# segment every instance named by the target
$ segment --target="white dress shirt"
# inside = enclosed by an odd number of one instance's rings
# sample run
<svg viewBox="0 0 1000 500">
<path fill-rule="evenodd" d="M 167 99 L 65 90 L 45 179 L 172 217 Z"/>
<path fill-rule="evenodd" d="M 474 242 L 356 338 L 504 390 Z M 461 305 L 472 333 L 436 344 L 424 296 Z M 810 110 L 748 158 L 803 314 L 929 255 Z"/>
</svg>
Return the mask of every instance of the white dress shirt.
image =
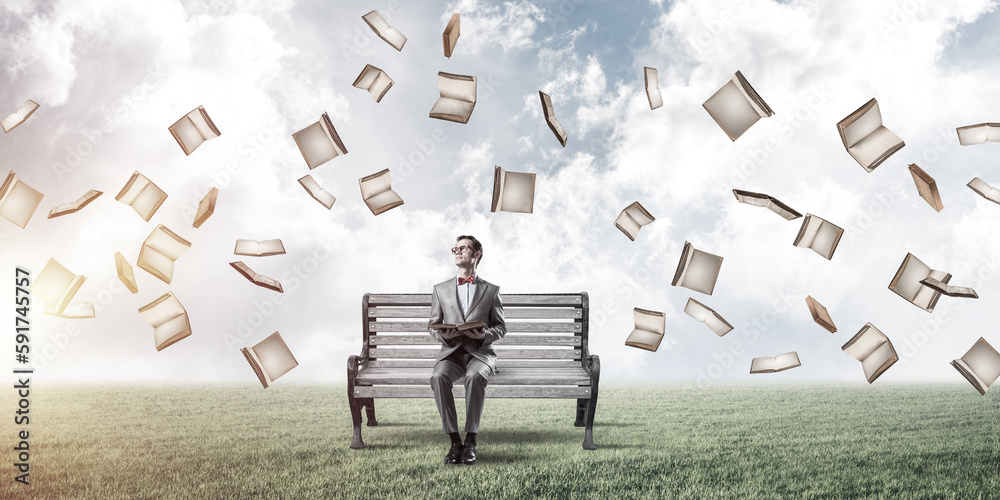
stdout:
<svg viewBox="0 0 1000 500">
<path fill-rule="evenodd" d="M 475 293 L 475 289 L 476 285 L 467 283 L 461 285 L 457 285 L 458 278 L 457 274 L 455 280 L 457 289 L 456 287 L 457 298 L 463 317 L 464 318 L 468 313 L 472 299 Z M 478 280 L 477 276 L 473 274 L 474 279 Z"/>
</svg>

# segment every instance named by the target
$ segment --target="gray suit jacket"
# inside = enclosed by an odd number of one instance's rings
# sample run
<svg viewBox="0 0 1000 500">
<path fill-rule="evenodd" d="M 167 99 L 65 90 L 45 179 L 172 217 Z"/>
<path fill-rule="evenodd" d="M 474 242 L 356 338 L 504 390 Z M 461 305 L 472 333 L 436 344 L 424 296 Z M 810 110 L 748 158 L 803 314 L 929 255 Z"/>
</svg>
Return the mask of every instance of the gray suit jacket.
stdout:
<svg viewBox="0 0 1000 500">
<path fill-rule="evenodd" d="M 496 354 L 492 347 L 493 342 L 503 337 L 506 333 L 503 309 L 498 286 L 487 282 L 477 276 L 475 292 L 471 301 L 468 313 L 463 317 L 458 301 L 456 290 L 456 279 L 452 278 L 434 286 L 432 295 L 430 323 L 460 324 L 475 321 L 482 321 L 487 324 L 481 347 L 477 347 L 478 341 L 462 336 L 451 340 L 456 345 L 449 345 L 437 330 L 429 327 L 429 333 L 443 345 L 437 357 L 438 362 L 462 347 L 477 359 L 485 363 L 495 372 Z"/>
</svg>

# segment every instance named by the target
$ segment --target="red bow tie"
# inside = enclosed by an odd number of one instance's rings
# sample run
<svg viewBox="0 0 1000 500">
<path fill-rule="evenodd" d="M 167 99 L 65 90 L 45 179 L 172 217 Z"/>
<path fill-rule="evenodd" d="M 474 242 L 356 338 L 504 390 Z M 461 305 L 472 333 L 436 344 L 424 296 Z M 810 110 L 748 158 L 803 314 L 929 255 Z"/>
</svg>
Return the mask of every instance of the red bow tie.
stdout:
<svg viewBox="0 0 1000 500">
<path fill-rule="evenodd" d="M 470 284 L 475 284 L 475 281 L 474 276 L 470 276 L 464 279 L 460 277 L 457 280 L 457 285 Z"/>
</svg>

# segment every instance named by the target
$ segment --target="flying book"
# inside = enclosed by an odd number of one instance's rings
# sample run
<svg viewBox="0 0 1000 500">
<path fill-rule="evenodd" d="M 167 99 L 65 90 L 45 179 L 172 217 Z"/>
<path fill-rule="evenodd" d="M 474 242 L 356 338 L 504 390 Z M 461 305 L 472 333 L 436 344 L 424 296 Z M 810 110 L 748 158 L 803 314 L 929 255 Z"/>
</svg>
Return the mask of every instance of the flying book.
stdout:
<svg viewBox="0 0 1000 500">
<path fill-rule="evenodd" d="M 905 145 L 904 141 L 888 129 L 882 125 L 882 119 L 877 101 L 873 98 L 837 124 L 838 130 L 844 146 L 854 159 L 868 172 L 872 171 L 887 158 Z"/>
<path fill-rule="evenodd" d="M 615 221 L 614 225 L 633 241 L 635 241 L 641 227 L 647 225 L 655 220 L 653 216 L 646 211 L 637 200 L 624 209 Z"/>
<path fill-rule="evenodd" d="M 171 283 L 175 261 L 190 248 L 191 243 L 184 239 L 160 223 L 143 242 L 137 263 L 138 266 L 168 284 Z"/>
<path fill-rule="evenodd" d="M 51 219 L 52 218 L 74 213 L 80 210 L 89 204 L 103 193 L 102 191 L 90 190 L 75 201 L 53 207 L 50 211 L 47 218 Z"/>
<path fill-rule="evenodd" d="M 378 12 L 374 10 L 361 17 L 367 25 L 382 39 L 398 51 L 401 51 L 407 40 L 405 36 L 395 28 L 390 26 Z"/>
<path fill-rule="evenodd" d="M 765 373 L 771 373 L 783 371 L 792 368 L 800 366 L 801 364 L 796 352 L 791 352 L 785 353 L 772 357 L 757 357 L 752 359 L 750 370 L 750 374 Z"/>
<path fill-rule="evenodd" d="M 733 189 L 733 192 L 739 202 L 759 207 L 765 207 L 789 221 L 803 216 L 802 214 L 796 211 L 787 205 L 768 195 L 741 190 Z"/>
<path fill-rule="evenodd" d="M 918 190 L 920 196 L 933 208 L 939 213 L 943 208 L 943 203 L 935 181 L 931 176 L 915 164 L 909 164 L 909 170 Z"/>
<path fill-rule="evenodd" d="M 704 103 L 703 106 L 732 141 L 736 140 L 761 118 L 767 118 L 775 114 L 738 70 L 733 78 Z"/>
<path fill-rule="evenodd" d="M 812 249 L 815 252 L 830 261 L 844 232 L 843 229 L 817 216 L 811 214 L 807 214 L 793 243 L 794 246 Z"/>
<path fill-rule="evenodd" d="M 214 212 L 218 196 L 219 190 L 217 187 L 213 187 L 200 202 L 196 214 L 193 224 L 193 228 L 199 228 Z"/>
<path fill-rule="evenodd" d="M 712 295 L 721 267 L 723 259 L 722 257 L 695 249 L 689 242 L 685 242 L 680 260 L 671 283 L 672 286 L 680 286 L 709 295 Z"/>
<path fill-rule="evenodd" d="M 952 276 L 948 272 L 934 270 L 915 257 L 912 253 L 908 253 L 893 278 L 889 285 L 889 289 L 906 300 L 928 312 L 932 312 L 942 292 L 922 283 L 927 278 L 932 278 L 942 284 L 947 284 Z"/>
<path fill-rule="evenodd" d="M 93 303 L 87 302 L 85 303 L 71 303 L 61 312 L 56 312 L 54 308 L 48 306 L 44 309 L 43 313 L 47 315 L 53 316 L 65 319 L 88 319 L 95 318 L 95 307 Z"/>
<path fill-rule="evenodd" d="M 1000 189 L 993 187 L 978 177 L 976 177 L 966 185 L 971 188 L 971 189 L 989 201 L 1000 204 Z"/>
<path fill-rule="evenodd" d="M 298 365 L 294 357 L 278 332 L 276 331 L 262 341 L 251 348 L 241 348 L 241 350 L 265 389 L 275 380 Z"/>
<path fill-rule="evenodd" d="M 310 175 L 307 175 L 297 180 L 309 194 L 313 198 L 329 210 L 331 209 L 336 200 L 334 196 L 318 184 Z"/>
<path fill-rule="evenodd" d="M 830 315 L 825 307 L 813 298 L 810 296 L 806 296 L 806 302 L 809 310 L 812 317 L 815 322 L 831 333 L 835 333 L 837 330 Z"/>
<path fill-rule="evenodd" d="M 242 275 L 254 284 L 283 294 L 283 289 L 281 283 L 276 280 L 263 275 L 258 274 L 241 261 L 234 262 L 229 262 L 230 266 L 237 270 Z"/>
<path fill-rule="evenodd" d="M 70 303 L 87 278 L 81 275 L 76 275 L 63 266 L 51 257 L 35 278 L 30 287 L 30 292 L 47 304 L 45 312 L 51 315 L 60 315 L 71 305 Z"/>
<path fill-rule="evenodd" d="M 661 92 L 658 86 L 658 73 L 657 69 L 649 67 L 644 67 L 644 83 L 645 89 L 651 110 L 655 110 L 663 105 L 663 101 Z"/>
<path fill-rule="evenodd" d="M 35 111 L 40 106 L 29 98 L 14 112 L 1 120 L 0 123 L 5 133 L 8 133 L 28 119 Z"/>
<path fill-rule="evenodd" d="M 662 340 L 665 333 L 665 314 L 662 312 L 652 311 L 639 308 L 634 308 L 633 312 L 634 320 L 634 330 L 630 333 L 625 342 L 626 346 L 635 347 L 655 352 Z"/>
<path fill-rule="evenodd" d="M 500 166 L 495 166 L 495 171 L 491 212 L 504 211 L 522 213 L 532 213 L 535 181 L 536 174 L 532 173 L 514 172 L 505 171 Z"/>
<path fill-rule="evenodd" d="M 141 218 L 148 222 L 153 215 L 162 204 L 168 195 L 156 185 L 147 178 L 136 170 L 116 197 L 116 200 L 132 207 Z"/>
<path fill-rule="evenodd" d="M 137 310 L 142 318 L 154 328 L 154 338 L 156 350 L 159 351 L 186 337 L 191 335 L 191 327 L 187 312 L 171 291 Z"/>
<path fill-rule="evenodd" d="M 235 255 L 253 256 L 268 256 L 286 254 L 285 249 L 280 239 L 262 240 L 238 239 L 236 242 L 234 252 Z"/>
<path fill-rule="evenodd" d="M 19 180 L 14 172 L 10 171 L 0 189 L 0 215 L 16 225 L 23 229 L 26 225 L 41 201 L 43 194 Z"/>
<path fill-rule="evenodd" d="M 459 13 L 453 13 L 443 33 L 444 54 L 446 58 L 450 58 L 453 52 L 458 39 L 460 35 L 460 18 Z"/>
<path fill-rule="evenodd" d="M 477 77 L 439 72 L 438 77 L 439 97 L 429 113 L 429 117 L 466 124 L 471 116 L 477 101 Z"/>
<path fill-rule="evenodd" d="M 133 268 L 121 253 L 122 252 L 116 252 L 114 256 L 116 268 L 116 272 L 119 279 L 126 287 L 130 292 L 134 294 L 138 292 L 137 282 L 134 273 Z"/>
<path fill-rule="evenodd" d="M 1000 142 L 1000 123 L 981 123 L 981 124 L 960 127 L 956 128 L 960 143 L 962 146 L 981 144 L 988 142 Z"/>
<path fill-rule="evenodd" d="M 374 215 L 378 215 L 386 211 L 399 206 L 404 203 L 397 193 L 391 189 L 391 184 L 390 173 L 387 168 L 374 174 L 364 177 L 359 180 L 361 193 L 365 203 Z"/>
<path fill-rule="evenodd" d="M 707 326 L 717 335 L 721 337 L 733 329 L 733 326 L 712 309 L 697 301 L 690 297 L 684 309 L 686 314 L 703 323 Z"/>
<path fill-rule="evenodd" d="M 361 72 L 352 85 L 357 88 L 367 90 L 377 103 L 381 101 L 386 92 L 391 88 L 394 82 L 383 70 L 369 64 L 366 64 L 365 68 Z"/>
<path fill-rule="evenodd" d="M 310 169 L 313 169 L 338 156 L 348 154 L 347 150 L 326 112 L 321 115 L 320 120 L 292 134 L 294 140 L 297 146 Z"/>
<path fill-rule="evenodd" d="M 428 325 L 428 328 L 441 329 L 454 329 L 461 333 L 463 332 L 480 328 L 485 328 L 487 324 L 481 321 L 475 321 L 473 322 L 467 322 L 459 325 L 440 323 L 432 323 Z"/>
<path fill-rule="evenodd" d="M 870 384 L 899 359 L 889 339 L 879 330 L 869 322 L 841 348 L 844 352 L 861 362 L 867 380 Z"/>
<path fill-rule="evenodd" d="M 983 396 L 991 384 L 1000 378 L 1000 354 L 981 336 L 965 355 L 950 362 Z"/>
<path fill-rule="evenodd" d="M 554 110 L 551 97 L 543 92 L 539 91 L 539 95 L 542 106 L 544 118 L 549 128 L 555 135 L 564 148 L 569 137 L 559 121 L 555 116 Z"/>
<path fill-rule="evenodd" d="M 921 280 L 920 283 L 950 297 L 971 298 L 978 298 L 978 295 L 973 288 L 969 287 L 955 286 L 950 286 L 937 279 L 930 277 Z"/>
<path fill-rule="evenodd" d="M 205 141 L 219 137 L 221 134 L 205 110 L 201 105 L 196 108 L 169 127 L 171 133 L 186 155 L 190 155 Z"/>
</svg>

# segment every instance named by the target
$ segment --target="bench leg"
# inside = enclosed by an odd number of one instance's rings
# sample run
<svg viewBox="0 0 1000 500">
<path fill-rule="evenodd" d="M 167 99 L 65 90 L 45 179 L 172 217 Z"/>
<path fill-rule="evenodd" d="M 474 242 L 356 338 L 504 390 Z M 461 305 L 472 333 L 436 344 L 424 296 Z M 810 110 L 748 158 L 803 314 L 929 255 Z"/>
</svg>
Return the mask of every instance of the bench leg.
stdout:
<svg viewBox="0 0 1000 500">
<path fill-rule="evenodd" d="M 353 426 L 353 438 L 350 447 L 352 449 L 360 449 L 364 448 L 364 443 L 362 439 L 361 428 L 361 400 L 357 399 L 350 390 L 348 395 L 352 418 Z"/>
<path fill-rule="evenodd" d="M 593 440 L 593 425 L 597 402 L 600 371 L 600 361 L 597 355 L 591 357 L 591 397 L 588 401 L 586 413 L 586 421 L 585 438 L 583 442 L 583 449 L 588 450 L 597 450 Z"/>
<path fill-rule="evenodd" d="M 374 403 L 374 398 L 366 398 L 362 399 L 363 405 L 365 408 L 367 416 L 367 426 L 377 426 L 378 424 L 375 414 Z"/>
<path fill-rule="evenodd" d="M 585 426 L 586 413 L 589 402 L 589 399 L 577 399 L 576 412 L 576 419 L 573 426 L 580 427 Z"/>
</svg>

